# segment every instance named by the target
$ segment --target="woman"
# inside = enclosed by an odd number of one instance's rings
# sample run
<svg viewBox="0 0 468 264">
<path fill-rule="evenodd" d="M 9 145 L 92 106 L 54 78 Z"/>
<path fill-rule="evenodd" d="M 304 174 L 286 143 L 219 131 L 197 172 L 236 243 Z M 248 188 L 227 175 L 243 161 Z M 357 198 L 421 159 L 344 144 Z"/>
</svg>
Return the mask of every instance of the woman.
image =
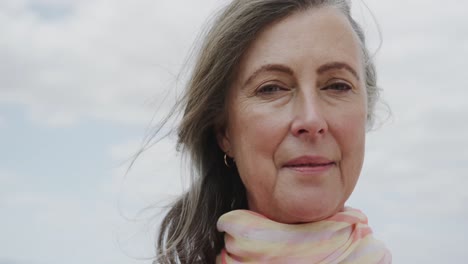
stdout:
<svg viewBox="0 0 468 264">
<path fill-rule="evenodd" d="M 179 103 L 185 110 L 178 132 L 181 150 L 189 154 L 194 170 L 194 182 L 188 191 L 173 204 L 163 221 L 158 240 L 158 263 L 391 263 L 391 256 L 382 244 L 373 238 L 365 216 L 359 211 L 344 206 L 358 179 L 364 159 L 365 132 L 372 122 L 374 105 L 378 97 L 374 67 L 365 45 L 364 37 L 360 28 L 351 17 L 349 3 L 344 0 L 234 0 L 219 16 L 206 36 L 184 98 Z"/>
</svg>

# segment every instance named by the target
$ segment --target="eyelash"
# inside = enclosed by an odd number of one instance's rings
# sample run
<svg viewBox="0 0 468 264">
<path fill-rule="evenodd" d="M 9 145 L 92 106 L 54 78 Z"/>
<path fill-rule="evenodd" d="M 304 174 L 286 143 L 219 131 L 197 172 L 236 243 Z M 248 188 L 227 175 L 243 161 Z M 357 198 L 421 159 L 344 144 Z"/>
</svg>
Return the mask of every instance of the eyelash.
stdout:
<svg viewBox="0 0 468 264">
<path fill-rule="evenodd" d="M 349 84 L 342 82 L 335 82 L 337 83 L 333 83 L 322 88 L 320 89 L 323 90 L 333 90 L 339 92 L 345 92 L 351 90 L 352 90 L 351 84 L 350 86 Z M 337 88 L 340 87 L 342 88 Z"/>
<path fill-rule="evenodd" d="M 262 86 L 256 91 L 256 94 L 261 94 L 266 95 L 276 93 L 274 92 L 284 91 L 288 90 L 288 89 L 276 84 L 270 84 Z M 320 89 L 321 90 L 332 90 L 338 92 L 344 92 L 352 90 L 352 86 L 344 82 L 336 82 L 328 85 Z"/>
<path fill-rule="evenodd" d="M 271 94 L 275 92 L 282 91 L 286 91 L 287 89 L 275 84 L 270 84 L 262 86 L 255 92 L 258 94 Z"/>
</svg>

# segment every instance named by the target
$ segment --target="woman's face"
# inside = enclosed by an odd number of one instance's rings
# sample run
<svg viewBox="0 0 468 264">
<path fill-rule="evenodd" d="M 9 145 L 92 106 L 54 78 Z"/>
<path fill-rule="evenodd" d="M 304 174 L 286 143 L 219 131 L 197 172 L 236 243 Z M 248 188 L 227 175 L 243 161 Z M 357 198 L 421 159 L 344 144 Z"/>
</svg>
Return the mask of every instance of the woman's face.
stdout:
<svg viewBox="0 0 468 264">
<path fill-rule="evenodd" d="M 263 30 L 242 57 L 228 95 L 228 119 L 226 129 L 218 134 L 218 141 L 222 149 L 233 159 L 246 189 L 249 209 L 262 214 L 271 219 L 285 223 L 311 222 L 327 218 L 341 209 L 355 187 L 363 163 L 367 109 L 367 97 L 364 81 L 362 54 L 357 37 L 343 14 L 334 8 L 327 7 L 299 12 L 269 26 Z"/>
</svg>

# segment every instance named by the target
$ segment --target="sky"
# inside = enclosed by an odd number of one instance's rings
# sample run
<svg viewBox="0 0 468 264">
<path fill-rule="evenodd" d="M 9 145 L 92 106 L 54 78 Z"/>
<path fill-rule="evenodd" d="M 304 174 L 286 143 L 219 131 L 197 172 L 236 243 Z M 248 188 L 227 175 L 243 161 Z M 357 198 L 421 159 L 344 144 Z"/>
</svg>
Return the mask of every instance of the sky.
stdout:
<svg viewBox="0 0 468 264">
<path fill-rule="evenodd" d="M 154 252 L 154 241 L 162 206 L 180 193 L 186 185 L 180 169 L 180 154 L 174 150 L 174 136 L 169 136 L 143 154 L 126 174 L 129 162 L 150 130 L 168 111 L 175 95 L 183 89 L 183 80 L 197 36 L 214 12 L 225 4 L 227 0 L 177 1 L 157 0 L 1 0 L 0 8 L 0 264 L 150 263 Z M 363 25 L 368 36 L 371 51 L 375 56 L 383 101 L 378 106 L 378 127 L 367 133 L 366 159 L 360 180 L 347 204 L 365 211 L 376 236 L 391 249 L 395 263 L 458 263 L 468 258 L 468 226 L 468 149 L 468 81 L 465 70 L 468 66 L 468 2 L 451 0 L 443 1 L 428 0 L 394 1 L 365 0 L 368 10 L 362 1 L 353 1 L 354 15 Z"/>
</svg>

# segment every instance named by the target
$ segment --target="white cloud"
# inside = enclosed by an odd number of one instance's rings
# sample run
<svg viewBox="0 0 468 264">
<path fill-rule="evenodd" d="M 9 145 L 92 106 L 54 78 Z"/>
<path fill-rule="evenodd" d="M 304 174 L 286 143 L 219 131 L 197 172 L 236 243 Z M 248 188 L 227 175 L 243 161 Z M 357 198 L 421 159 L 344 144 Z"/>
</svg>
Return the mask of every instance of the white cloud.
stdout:
<svg viewBox="0 0 468 264">
<path fill-rule="evenodd" d="M 0 203 L 4 203 L 6 194 L 10 192 L 13 189 L 15 189 L 20 185 L 19 178 L 15 173 L 6 170 L 2 168 L 0 168 Z"/>
<path fill-rule="evenodd" d="M 167 138 L 162 140 L 151 148 L 140 155 L 127 174 L 126 172 L 134 154 L 141 148 L 139 141 L 131 141 L 112 147 L 110 154 L 117 166 L 112 172 L 113 176 L 112 182 L 106 184 L 104 188 L 106 191 L 118 194 L 124 210 L 130 210 L 129 215 L 135 215 L 145 207 L 157 205 L 161 206 L 170 201 L 182 192 L 185 180 L 182 174 L 184 171 L 181 167 L 181 158 L 175 149 L 175 143 L 171 139 Z"/>
<path fill-rule="evenodd" d="M 42 12 L 58 5 L 57 1 L 24 1 L 16 4 L 10 1 L 4 3 L 0 13 L 0 33 L 3 37 L 0 43 L 0 60 L 2 60 L 0 83 L 2 87 L 0 94 L 1 101 L 21 104 L 28 108 L 33 120 L 54 125 L 69 124 L 85 119 L 96 119 L 139 124 L 148 122 L 154 108 L 153 101 L 159 102 L 165 91 L 175 88 L 176 77 L 192 42 L 198 32 L 203 20 L 213 3 L 207 0 L 204 4 L 189 2 L 180 7 L 178 2 L 142 1 L 135 2 L 99 0 L 100 1 L 67 1 L 64 5 L 69 10 L 56 19 L 49 19 Z M 41 7 L 35 9 L 31 3 Z"/>
<path fill-rule="evenodd" d="M 59 191 L 46 191 L 31 185 L 35 177 L 40 177 L 43 175 L 20 175 L 1 170 L 0 175 L 0 204 L 3 216 L 0 220 L 1 231 L 0 242 L 2 249 L 0 260 L 6 259 L 11 263 L 60 263 L 56 259 L 67 259 L 68 263 L 76 264 L 81 263 L 142 263 L 140 258 L 149 258 L 153 256 L 153 229 L 146 228 L 145 222 L 128 222 L 117 211 L 117 196 L 107 193 L 103 193 L 97 196 L 91 193 L 84 193 L 80 195 L 66 194 Z M 128 234 L 137 234 L 138 238 L 133 238 Z M 24 252 L 24 248 L 28 248 L 28 252 Z M 70 186 L 63 186 L 64 190 Z"/>
<path fill-rule="evenodd" d="M 140 155 L 127 174 L 126 173 L 133 156 L 141 147 L 139 140 L 132 140 L 112 147 L 109 152 L 116 167 L 111 171 L 112 178 L 102 183 L 103 193 L 108 193 L 116 198 L 116 208 L 120 213 L 122 218 L 129 219 L 120 225 L 118 236 L 119 242 L 125 252 L 135 257 L 152 257 L 155 250 L 147 250 L 155 248 L 154 239 L 159 228 L 159 224 L 165 211 L 165 207 L 181 194 L 187 180 L 182 176 L 184 172 L 181 165 L 180 157 L 176 151 L 174 141 L 170 138 L 165 138 L 151 148 Z"/>
</svg>

